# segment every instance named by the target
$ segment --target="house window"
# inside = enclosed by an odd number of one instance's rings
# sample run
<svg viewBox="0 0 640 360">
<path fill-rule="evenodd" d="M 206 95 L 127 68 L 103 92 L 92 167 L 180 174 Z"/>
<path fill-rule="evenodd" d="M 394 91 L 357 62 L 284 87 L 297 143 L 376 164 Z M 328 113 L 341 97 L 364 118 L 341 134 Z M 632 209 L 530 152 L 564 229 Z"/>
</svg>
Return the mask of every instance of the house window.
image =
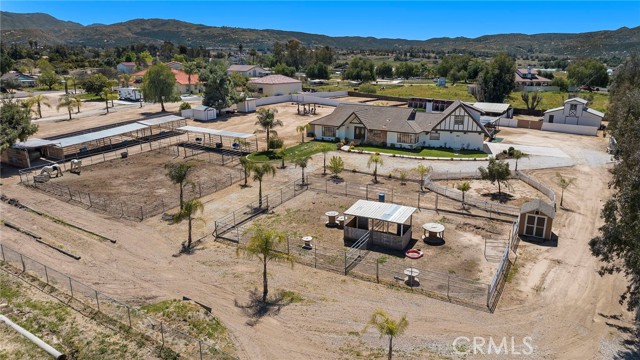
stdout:
<svg viewBox="0 0 640 360">
<path fill-rule="evenodd" d="M 572 116 L 576 116 L 577 112 L 577 104 L 570 104 L 569 115 Z"/>
<path fill-rule="evenodd" d="M 549 115 L 549 121 L 547 122 L 552 123 L 554 122 L 554 115 Z"/>
<path fill-rule="evenodd" d="M 544 234 L 546 226 L 546 217 L 544 216 L 535 215 L 531 214 L 527 214 L 526 218 L 525 231 L 525 235 L 532 236 L 540 238 L 544 238 Z"/>
<path fill-rule="evenodd" d="M 454 115 L 454 124 L 455 126 L 459 126 L 464 125 L 464 115 Z"/>
<path fill-rule="evenodd" d="M 431 132 L 433 133 L 430 133 L 430 135 L 429 139 L 432 140 L 440 140 L 440 133 L 435 132 Z"/>
<path fill-rule="evenodd" d="M 328 137 L 335 138 L 336 136 L 336 127 L 327 126 L 323 126 L 322 131 L 323 137 Z"/>
<path fill-rule="evenodd" d="M 397 133 L 397 143 L 408 144 L 415 144 L 417 141 L 417 137 L 415 134 L 403 133 Z"/>
</svg>

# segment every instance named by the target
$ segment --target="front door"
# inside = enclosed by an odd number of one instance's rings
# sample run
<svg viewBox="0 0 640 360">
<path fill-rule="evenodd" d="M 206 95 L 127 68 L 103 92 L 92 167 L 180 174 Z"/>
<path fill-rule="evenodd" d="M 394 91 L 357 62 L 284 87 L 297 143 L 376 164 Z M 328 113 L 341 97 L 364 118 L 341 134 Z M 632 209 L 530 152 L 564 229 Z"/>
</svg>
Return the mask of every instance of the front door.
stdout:
<svg viewBox="0 0 640 360">
<path fill-rule="evenodd" d="M 525 232 L 524 230 L 525 235 L 532 236 L 540 238 L 544 238 L 544 234 L 546 225 L 546 217 L 529 214 L 528 213 L 526 217 Z"/>
<path fill-rule="evenodd" d="M 354 139 L 359 140 L 365 140 L 366 133 L 364 127 L 357 126 L 355 127 L 354 128 Z"/>
</svg>

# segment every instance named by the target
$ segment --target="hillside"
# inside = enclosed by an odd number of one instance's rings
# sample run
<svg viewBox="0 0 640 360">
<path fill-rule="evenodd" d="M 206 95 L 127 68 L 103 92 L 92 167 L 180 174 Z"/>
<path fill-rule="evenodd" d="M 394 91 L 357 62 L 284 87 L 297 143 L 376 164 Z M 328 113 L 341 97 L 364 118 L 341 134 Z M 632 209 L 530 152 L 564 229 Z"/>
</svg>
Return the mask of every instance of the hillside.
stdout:
<svg viewBox="0 0 640 360">
<path fill-rule="evenodd" d="M 209 48 L 235 48 L 240 43 L 246 48 L 269 49 L 275 41 L 286 41 L 290 39 L 296 39 L 308 46 L 325 45 L 340 49 L 397 49 L 413 47 L 433 51 L 458 51 L 497 52 L 506 50 L 514 55 L 530 55 L 535 54 L 565 56 L 623 56 L 632 52 L 640 52 L 640 27 L 575 34 L 561 34 L 555 33 L 528 35 L 524 34 L 511 34 L 489 35 L 476 38 L 437 38 L 425 40 L 413 40 L 350 36 L 342 37 L 332 37 L 324 35 L 267 29 L 263 30 L 240 28 L 207 26 L 175 20 L 157 19 L 137 19 L 109 25 L 95 24 L 84 26 L 71 22 L 62 21 L 45 14 L 21 14 L 2 12 L 1 33 L 4 42 L 26 43 L 29 39 L 37 40 L 39 44 L 55 45 L 60 44 L 91 46 L 121 46 L 142 43 L 154 43 L 159 44 L 165 41 L 192 46 L 201 46 Z"/>
</svg>

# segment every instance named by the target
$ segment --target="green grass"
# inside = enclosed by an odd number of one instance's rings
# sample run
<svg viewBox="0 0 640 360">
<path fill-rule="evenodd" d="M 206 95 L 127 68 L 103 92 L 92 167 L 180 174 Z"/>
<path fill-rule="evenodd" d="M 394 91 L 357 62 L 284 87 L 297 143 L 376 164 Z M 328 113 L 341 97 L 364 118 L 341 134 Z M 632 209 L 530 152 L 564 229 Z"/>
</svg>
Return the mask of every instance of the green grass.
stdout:
<svg viewBox="0 0 640 360">
<path fill-rule="evenodd" d="M 283 300 L 292 303 L 299 303 L 304 301 L 304 298 L 298 293 L 294 291 L 286 290 L 287 291 L 282 291 L 281 294 Z"/>
<path fill-rule="evenodd" d="M 563 106 L 563 101 L 567 99 L 569 94 L 561 92 L 542 92 L 543 99 L 537 108 L 537 110 L 547 110 L 549 109 Z M 601 112 L 606 112 L 608 108 L 609 98 L 608 93 L 600 92 L 592 92 L 593 100 L 590 104 L 590 107 Z M 521 92 L 512 92 L 505 101 L 511 104 L 515 108 L 526 108 L 525 104 L 521 97 Z M 579 96 L 584 98 L 590 95 L 588 93 L 580 93 Z"/>
<path fill-rule="evenodd" d="M 154 314 L 175 323 L 186 323 L 191 331 L 191 336 L 202 337 L 206 337 L 212 339 L 217 339 L 222 336 L 226 336 L 226 328 L 215 317 L 204 314 L 204 310 L 197 305 L 188 302 L 177 300 L 167 300 L 157 303 L 143 306 L 140 308 L 150 314 Z"/>
<path fill-rule="evenodd" d="M 424 148 L 420 151 L 408 149 L 399 149 L 382 147 L 372 146 L 358 146 L 355 151 L 360 150 L 366 151 L 400 155 L 423 157 L 459 158 L 483 158 L 489 155 L 481 151 L 471 150 L 457 150 L 445 148 Z"/>
<path fill-rule="evenodd" d="M 334 143 L 317 141 L 310 141 L 287 148 L 285 152 L 285 159 L 290 161 L 319 153 L 325 150 L 328 151 L 336 150 L 336 144 Z M 262 162 L 279 160 L 280 158 L 273 149 L 268 151 L 265 151 L 253 153 L 248 156 L 248 159 L 255 162 Z"/>
<path fill-rule="evenodd" d="M 433 83 L 429 84 L 412 84 L 399 87 L 395 87 L 385 86 L 385 90 L 378 89 L 378 94 L 391 96 L 404 97 L 408 98 L 415 97 L 445 99 L 468 101 L 475 101 L 474 97 L 466 91 L 468 84 L 458 83 L 455 85 L 447 84 L 447 88 L 438 87 Z"/>
</svg>

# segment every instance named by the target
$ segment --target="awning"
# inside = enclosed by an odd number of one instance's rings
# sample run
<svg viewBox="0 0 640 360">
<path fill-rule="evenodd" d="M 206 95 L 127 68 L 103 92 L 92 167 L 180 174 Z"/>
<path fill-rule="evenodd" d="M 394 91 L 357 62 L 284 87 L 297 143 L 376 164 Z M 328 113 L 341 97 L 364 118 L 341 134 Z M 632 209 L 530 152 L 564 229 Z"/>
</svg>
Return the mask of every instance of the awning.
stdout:
<svg viewBox="0 0 640 360">
<path fill-rule="evenodd" d="M 254 134 L 234 132 L 221 130 L 191 126 L 182 126 L 184 127 L 177 128 L 177 130 L 207 134 L 226 137 L 244 139 L 249 138 L 255 136 Z"/>
<path fill-rule="evenodd" d="M 83 134 L 53 140 L 49 140 L 58 146 L 63 148 L 70 146 L 107 138 L 119 135 L 133 132 L 147 128 L 147 125 L 136 123 L 132 123 L 130 124 L 124 125 L 100 131 Z"/>
<path fill-rule="evenodd" d="M 159 117 L 146 120 L 138 121 L 137 123 L 144 125 L 151 126 L 155 126 L 182 120 L 185 120 L 185 118 L 179 116 L 173 115 L 169 115 L 167 116 Z"/>
<path fill-rule="evenodd" d="M 23 142 L 19 142 L 13 145 L 13 148 L 20 149 L 33 149 L 47 146 L 51 146 L 56 144 L 56 142 L 48 140 L 37 138 L 32 138 Z"/>
<path fill-rule="evenodd" d="M 400 224 L 404 224 L 412 215 L 417 209 L 413 207 L 399 205 L 395 204 L 378 202 L 365 200 L 359 200 L 343 213 L 346 215 L 357 216 L 362 217 Z"/>
</svg>

